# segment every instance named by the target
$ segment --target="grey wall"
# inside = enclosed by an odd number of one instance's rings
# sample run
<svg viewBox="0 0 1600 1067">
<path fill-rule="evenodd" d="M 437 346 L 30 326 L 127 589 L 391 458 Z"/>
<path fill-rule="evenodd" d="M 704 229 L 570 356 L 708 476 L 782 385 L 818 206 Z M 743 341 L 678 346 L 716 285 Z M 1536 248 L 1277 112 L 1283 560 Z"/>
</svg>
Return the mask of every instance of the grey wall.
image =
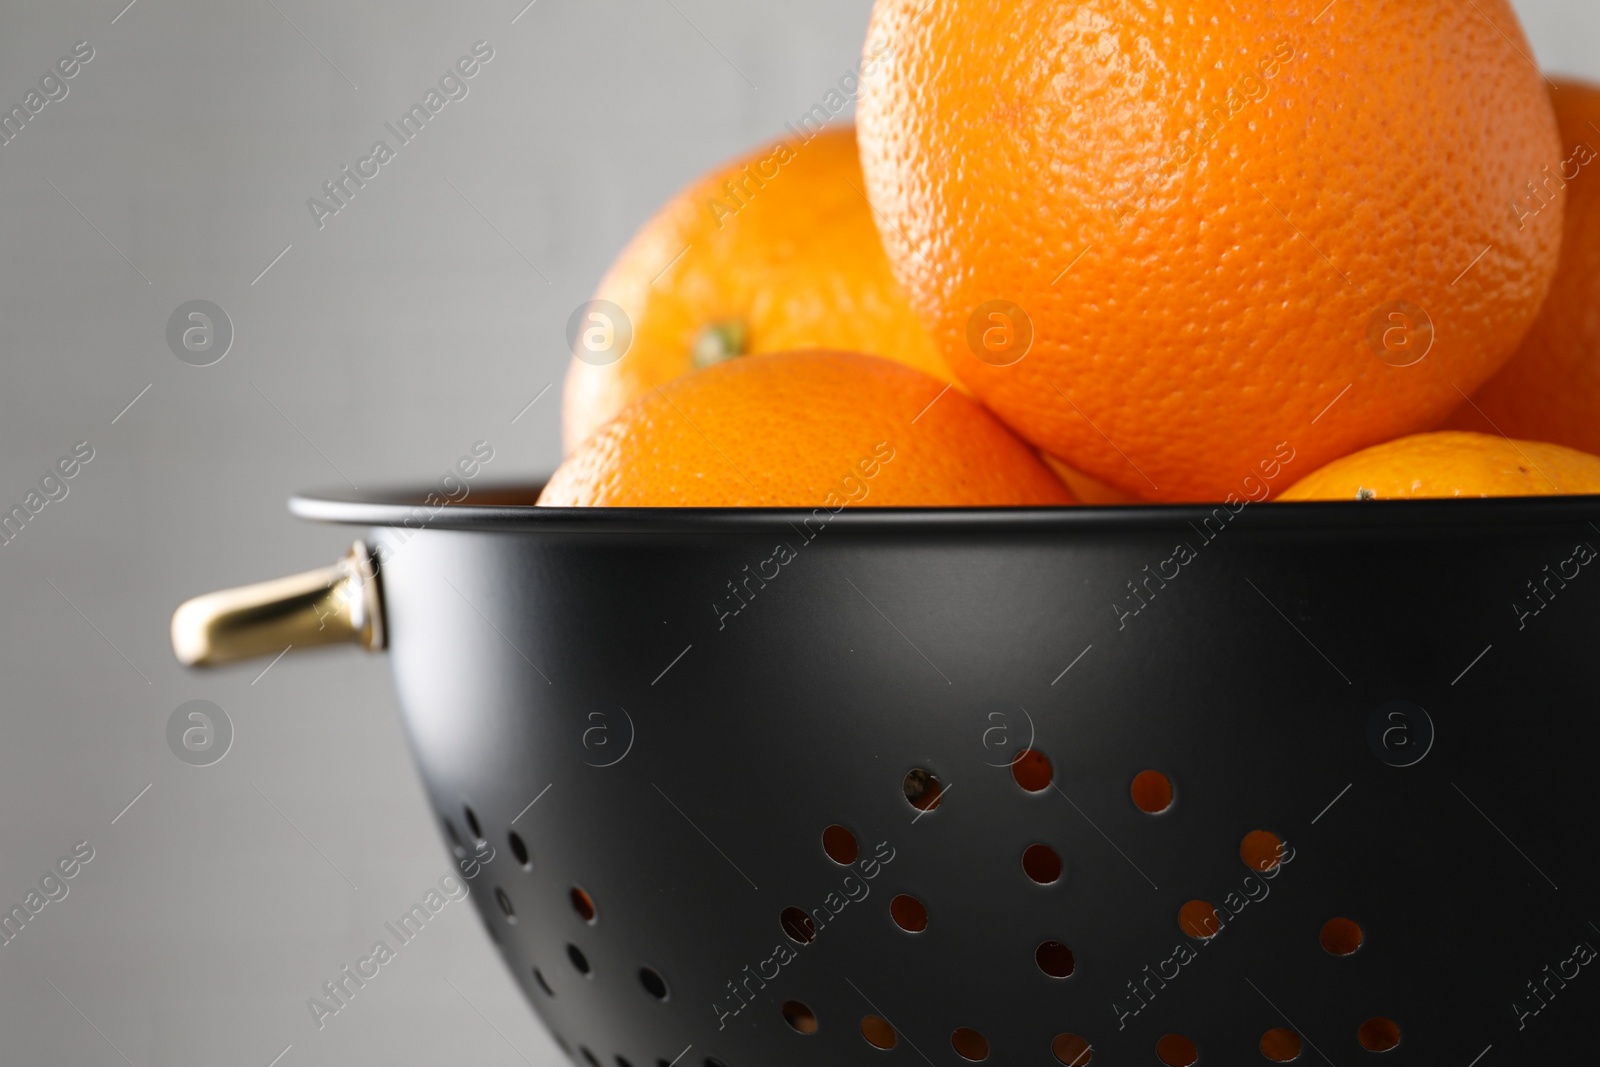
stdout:
<svg viewBox="0 0 1600 1067">
<path fill-rule="evenodd" d="M 0 910 L 9 910 L 80 840 L 95 856 L 0 954 L 0 1059 L 7 1063 L 165 1064 L 303 1065 L 554 1062 L 556 1055 L 466 906 L 453 907 L 320 1033 L 304 1002 L 448 868 L 403 745 L 382 658 L 337 653 L 200 675 L 177 668 L 167 645 L 166 618 L 184 595 L 331 562 L 347 533 L 289 521 L 282 500 L 295 488 L 434 479 L 478 438 L 495 445 L 492 476 L 535 475 L 555 464 L 564 321 L 632 230 L 676 187 L 810 107 L 857 57 L 870 0 L 536 0 L 319 4 L 303 0 L 0 2 L 0 104 L 11 106 L 80 39 L 95 55 L 0 155 L 1 328 L 0 504 L 18 503 L 58 459 L 88 440 L 95 455 L 0 555 Z M 469 88 L 320 230 L 305 203 L 479 39 L 495 51 Z M 1521 8 L 1540 57 L 1554 69 L 1600 76 L 1600 11 L 1591 0 L 1523 0 Z M 164 730 L 175 707 L 194 698 L 217 702 L 237 731 L 227 758 L 206 768 L 187 767 L 169 751 Z M 164 337 L 168 316 L 193 298 L 219 304 L 236 331 L 227 357 L 204 369 L 177 360 Z"/>
</svg>

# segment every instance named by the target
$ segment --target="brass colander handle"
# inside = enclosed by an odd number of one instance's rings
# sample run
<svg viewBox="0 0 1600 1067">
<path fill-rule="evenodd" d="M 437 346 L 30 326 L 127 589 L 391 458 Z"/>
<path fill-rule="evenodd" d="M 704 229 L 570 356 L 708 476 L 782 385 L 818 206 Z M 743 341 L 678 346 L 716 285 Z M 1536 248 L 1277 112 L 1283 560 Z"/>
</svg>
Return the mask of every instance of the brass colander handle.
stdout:
<svg viewBox="0 0 1600 1067">
<path fill-rule="evenodd" d="M 283 578 L 203 595 L 184 602 L 172 615 L 171 636 L 175 656 L 184 666 L 207 667 L 259 656 L 280 655 L 288 649 L 338 644 L 357 644 L 376 652 L 386 645 L 380 585 L 372 552 L 364 542 L 356 541 L 348 554 L 331 566 Z"/>
</svg>

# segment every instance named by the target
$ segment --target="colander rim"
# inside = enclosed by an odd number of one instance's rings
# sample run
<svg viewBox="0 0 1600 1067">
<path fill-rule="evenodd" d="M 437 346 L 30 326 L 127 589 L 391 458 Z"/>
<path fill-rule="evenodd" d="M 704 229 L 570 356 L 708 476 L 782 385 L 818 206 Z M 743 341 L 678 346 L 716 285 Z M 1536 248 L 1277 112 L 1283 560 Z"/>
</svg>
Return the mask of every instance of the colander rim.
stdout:
<svg viewBox="0 0 1600 1067">
<path fill-rule="evenodd" d="M 525 481 L 475 485 L 463 501 L 433 508 L 425 502 L 438 486 L 306 491 L 289 497 L 289 512 L 303 520 L 346 525 L 540 533 L 743 534 L 793 528 L 805 522 L 862 533 L 942 532 L 946 533 L 1164 531 L 1212 517 L 1224 504 L 1079 505 L 1042 507 L 923 508 L 847 507 L 835 513 L 823 508 L 557 508 L 505 502 L 507 497 L 536 500 L 542 481 Z M 1397 501 L 1333 501 L 1273 503 L 1266 507 L 1235 502 L 1234 518 L 1248 512 L 1250 529 L 1307 531 L 1420 529 L 1445 534 L 1470 528 L 1587 523 L 1600 537 L 1600 495 Z"/>
</svg>

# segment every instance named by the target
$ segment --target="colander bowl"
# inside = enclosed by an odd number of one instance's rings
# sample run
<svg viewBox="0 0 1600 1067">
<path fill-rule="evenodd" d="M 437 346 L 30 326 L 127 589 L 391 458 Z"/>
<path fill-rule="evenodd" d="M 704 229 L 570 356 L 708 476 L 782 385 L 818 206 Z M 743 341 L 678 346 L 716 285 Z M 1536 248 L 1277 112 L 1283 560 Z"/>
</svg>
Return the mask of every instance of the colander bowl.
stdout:
<svg viewBox="0 0 1600 1067">
<path fill-rule="evenodd" d="M 1282 1062 L 1458 1064 L 1533 1063 L 1588 1051 L 1600 984 L 1600 867 L 1594 838 L 1600 680 L 1600 499 L 989 510 L 574 510 L 529 508 L 537 487 L 505 487 L 441 508 L 410 492 L 297 496 L 295 515 L 367 528 L 363 546 L 343 567 L 181 608 L 174 633 L 188 662 L 340 639 L 387 648 L 414 758 L 440 825 L 508 971 L 569 1055 L 590 1067 L 781 1067 L 817 1064 L 1241 1064 Z"/>
</svg>

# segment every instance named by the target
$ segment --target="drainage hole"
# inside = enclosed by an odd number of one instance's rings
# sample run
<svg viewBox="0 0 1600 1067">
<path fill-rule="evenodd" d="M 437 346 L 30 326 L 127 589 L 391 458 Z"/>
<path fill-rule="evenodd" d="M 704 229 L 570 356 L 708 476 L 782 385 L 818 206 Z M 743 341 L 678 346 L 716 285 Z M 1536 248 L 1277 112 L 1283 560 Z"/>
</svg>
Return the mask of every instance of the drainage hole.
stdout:
<svg viewBox="0 0 1600 1067">
<path fill-rule="evenodd" d="M 816 1016 L 808 1006 L 801 1002 L 795 1000 L 785 1001 L 781 1008 L 785 1020 L 794 1031 L 803 1035 L 810 1035 L 817 1032 L 818 1024 Z"/>
<path fill-rule="evenodd" d="M 1049 758 L 1041 752 L 1031 749 L 1022 749 L 1011 762 L 1011 770 L 1014 778 L 1020 787 L 1030 793 L 1040 792 L 1049 787 L 1053 778 L 1053 767 Z"/>
<path fill-rule="evenodd" d="M 1278 836 L 1268 831 L 1256 830 L 1246 835 L 1241 842 L 1240 855 L 1243 862 L 1252 872 L 1267 872 L 1277 868 L 1284 849 L 1283 843 Z"/>
<path fill-rule="evenodd" d="M 639 978 L 642 985 L 651 996 L 658 1000 L 665 1001 L 669 996 L 668 986 L 664 978 L 656 971 L 649 967 L 642 967 L 639 972 Z"/>
<path fill-rule="evenodd" d="M 926 907 L 916 898 L 902 893 L 892 899 L 890 908 L 893 921 L 902 929 L 908 932 L 917 933 L 924 931 L 928 925 L 928 915 Z"/>
<path fill-rule="evenodd" d="M 807 944 L 814 940 L 816 933 L 816 927 L 813 918 L 804 911 L 796 907 L 785 908 L 780 917 L 780 923 L 786 935 L 797 944 Z"/>
<path fill-rule="evenodd" d="M 567 948 L 567 955 L 574 968 L 581 974 L 587 976 L 591 975 L 591 966 L 583 952 L 576 945 L 568 943 Z"/>
<path fill-rule="evenodd" d="M 1291 1063 L 1299 1057 L 1302 1049 L 1302 1040 L 1296 1031 L 1281 1026 L 1265 1032 L 1260 1039 L 1259 1048 L 1264 1058 L 1275 1063 Z"/>
<path fill-rule="evenodd" d="M 1373 1017 L 1364 1022 L 1358 1030 L 1358 1040 L 1362 1047 L 1368 1051 L 1381 1053 L 1392 1050 L 1400 1044 L 1401 1036 L 1399 1027 L 1394 1021 L 1383 1017 Z"/>
<path fill-rule="evenodd" d="M 1166 1034 L 1158 1040 L 1156 1050 L 1158 1059 L 1168 1067 L 1190 1067 L 1198 1061 L 1199 1056 L 1195 1043 L 1187 1037 L 1176 1034 Z"/>
<path fill-rule="evenodd" d="M 1336 956 L 1347 956 L 1356 952 L 1364 943 L 1364 933 L 1359 924 L 1347 918 L 1336 917 L 1326 921 L 1319 934 L 1319 943 L 1329 954 Z"/>
<path fill-rule="evenodd" d="M 861 1018 L 860 1027 L 863 1038 L 872 1046 L 881 1050 L 892 1050 L 897 1043 L 897 1035 L 892 1025 L 887 1020 L 875 1015 L 868 1015 Z"/>
<path fill-rule="evenodd" d="M 525 869 L 531 869 L 531 861 L 529 852 L 525 843 L 518 833 L 511 830 L 508 835 L 509 846 L 519 865 Z"/>
<path fill-rule="evenodd" d="M 1130 790 L 1133 801 L 1139 809 L 1149 814 L 1160 814 L 1169 809 L 1173 803 L 1174 791 L 1171 781 L 1163 773 L 1153 770 L 1145 770 L 1135 776 Z"/>
<path fill-rule="evenodd" d="M 1202 900 L 1191 900 L 1180 907 L 1179 918 L 1180 928 L 1185 935 L 1198 940 L 1209 940 L 1220 932 L 1222 925 L 1221 917 L 1214 905 Z"/>
<path fill-rule="evenodd" d="M 824 850 L 831 860 L 840 865 L 849 865 L 857 859 L 859 852 L 858 844 L 853 832 L 841 825 L 835 824 L 827 827 L 822 836 Z"/>
<path fill-rule="evenodd" d="M 508 895 L 499 887 L 495 887 L 494 892 L 494 896 L 508 922 L 515 923 L 516 919 L 512 903 Z"/>
<path fill-rule="evenodd" d="M 940 782 L 932 773 L 922 768 L 915 768 L 907 773 L 903 781 L 903 792 L 908 802 L 919 811 L 931 811 L 939 806 L 942 790 Z"/>
<path fill-rule="evenodd" d="M 1047 940 L 1037 947 L 1035 956 L 1038 967 L 1045 974 L 1053 978 L 1062 979 L 1071 976 L 1075 968 L 1075 962 L 1073 954 L 1067 946 L 1057 941 Z"/>
<path fill-rule="evenodd" d="M 989 1043 L 982 1033 L 972 1028 L 963 1027 L 955 1029 L 951 1036 L 952 1048 L 964 1059 L 975 1062 L 986 1060 L 990 1053 Z"/>
<path fill-rule="evenodd" d="M 593 924 L 597 918 L 597 909 L 593 898 L 582 888 L 575 886 L 570 889 L 569 897 L 573 908 L 583 921 L 588 924 Z"/>
<path fill-rule="evenodd" d="M 1058 1061 L 1068 1067 L 1088 1067 L 1092 1060 L 1092 1050 L 1088 1042 L 1079 1035 L 1071 1033 L 1063 1033 L 1054 1038 L 1051 1045 L 1052 1052 Z"/>
<path fill-rule="evenodd" d="M 1058 853 L 1048 845 L 1034 843 L 1025 850 L 1022 857 L 1022 864 L 1025 874 L 1036 883 L 1044 885 L 1052 884 L 1060 879 L 1062 871 L 1062 861 Z"/>
</svg>

